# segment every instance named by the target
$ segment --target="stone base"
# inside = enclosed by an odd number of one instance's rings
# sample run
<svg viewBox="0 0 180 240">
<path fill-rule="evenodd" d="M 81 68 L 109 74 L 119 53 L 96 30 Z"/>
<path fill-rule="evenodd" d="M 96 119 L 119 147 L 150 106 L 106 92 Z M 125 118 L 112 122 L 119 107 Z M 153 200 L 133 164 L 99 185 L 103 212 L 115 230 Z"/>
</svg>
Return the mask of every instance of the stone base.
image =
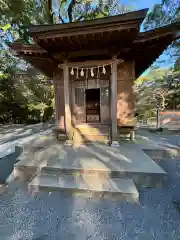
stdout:
<svg viewBox="0 0 180 240">
<path fill-rule="evenodd" d="M 64 146 L 72 146 L 72 141 L 70 140 L 66 140 L 64 144 Z"/>
<path fill-rule="evenodd" d="M 64 141 L 68 139 L 67 135 L 66 135 L 65 131 L 57 127 L 55 127 L 52 131 L 55 138 L 60 141 Z"/>
<path fill-rule="evenodd" d="M 23 181 L 31 181 L 36 175 L 43 174 L 43 178 L 35 178 L 39 181 L 33 181 L 32 188 L 37 182 L 39 188 L 53 188 L 62 190 L 63 180 L 61 186 L 53 176 L 59 176 L 58 179 L 63 176 L 72 176 L 75 181 L 71 182 L 71 186 L 74 186 L 75 192 L 79 191 L 84 193 L 89 191 L 90 184 L 92 184 L 92 196 L 98 190 L 98 194 L 103 195 L 108 191 L 107 196 L 111 196 L 112 192 L 107 190 L 104 186 L 111 186 L 116 187 L 118 178 L 119 190 L 121 183 L 128 179 L 134 182 L 137 188 L 148 187 L 154 187 L 161 188 L 166 184 L 167 176 L 165 171 L 136 145 L 137 144 L 122 143 L 117 148 L 117 143 L 116 141 L 112 143 L 113 147 L 103 144 L 96 144 L 80 146 L 78 150 L 70 146 L 71 142 L 67 142 L 69 147 L 57 143 L 56 145 L 48 146 L 42 149 L 33 150 L 30 152 L 24 153 L 19 162 L 14 165 L 14 177 L 20 179 Z M 113 193 L 113 195 L 117 195 L 121 198 L 128 194 L 120 193 Z M 68 181 L 65 177 L 65 183 L 67 183 L 65 189 L 69 189 L 68 185 Z M 97 187 L 99 183 L 103 183 L 98 189 Z M 88 180 L 81 183 L 81 179 Z M 88 187 L 84 184 L 88 182 Z M 44 180 L 40 184 L 40 180 Z M 109 184 L 110 182 L 115 185 Z M 79 183 L 77 188 L 78 181 Z"/>
<path fill-rule="evenodd" d="M 139 194 L 134 183 L 132 179 L 108 178 L 108 179 L 98 175 L 90 174 L 76 175 L 76 176 L 68 174 L 44 174 L 40 173 L 29 185 L 29 187 L 32 191 L 35 190 L 43 189 L 49 191 L 55 190 L 64 191 L 70 191 L 75 194 L 86 196 L 89 198 L 94 198 L 94 197 L 110 199 L 119 200 L 123 200 L 135 203 L 139 203 Z"/>
<path fill-rule="evenodd" d="M 112 141 L 111 146 L 112 147 L 119 147 L 120 145 L 118 141 Z"/>
</svg>

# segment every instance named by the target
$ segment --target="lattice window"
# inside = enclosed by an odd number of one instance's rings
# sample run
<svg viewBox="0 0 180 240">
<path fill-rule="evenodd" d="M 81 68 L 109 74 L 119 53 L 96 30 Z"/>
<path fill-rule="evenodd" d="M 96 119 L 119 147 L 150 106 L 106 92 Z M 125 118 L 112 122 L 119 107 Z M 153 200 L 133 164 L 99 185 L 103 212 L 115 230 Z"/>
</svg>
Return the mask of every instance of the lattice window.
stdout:
<svg viewBox="0 0 180 240">
<path fill-rule="evenodd" d="M 75 88 L 75 104 L 79 106 L 84 106 L 85 93 L 84 88 Z"/>
</svg>

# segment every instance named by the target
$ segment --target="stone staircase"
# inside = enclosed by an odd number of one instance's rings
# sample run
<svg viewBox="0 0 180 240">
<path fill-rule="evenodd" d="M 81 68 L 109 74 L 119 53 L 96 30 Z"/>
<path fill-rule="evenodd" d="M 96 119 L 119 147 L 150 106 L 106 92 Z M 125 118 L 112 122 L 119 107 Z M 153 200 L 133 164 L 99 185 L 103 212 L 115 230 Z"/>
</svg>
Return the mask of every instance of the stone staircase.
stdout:
<svg viewBox="0 0 180 240">
<path fill-rule="evenodd" d="M 50 192 L 54 190 L 61 191 L 67 191 L 77 196 L 92 198 L 102 198 L 114 200 L 123 200 L 127 201 L 131 203 L 139 203 L 139 194 L 138 189 L 143 188 L 150 187 L 159 188 L 163 187 L 166 182 L 166 174 L 163 170 L 161 171 L 152 173 L 148 172 L 141 172 L 122 170 L 112 170 L 102 169 L 95 166 L 94 169 L 87 166 L 83 168 L 78 168 L 74 166 L 69 166 L 65 167 L 60 164 L 57 164 L 53 166 L 44 166 L 38 171 L 36 173 L 29 183 L 29 187 L 31 191 L 38 191 L 42 189 Z M 32 173 L 36 172 L 31 169 Z"/>
<path fill-rule="evenodd" d="M 69 147 L 60 144 L 53 136 L 51 139 L 41 139 L 28 144 L 27 146 L 23 146 L 23 151 L 18 162 L 14 166 L 14 177 L 28 182 L 29 187 L 32 191 L 42 189 L 49 191 L 55 190 L 62 191 L 69 191 L 73 194 L 90 197 L 99 197 L 125 200 L 138 203 L 139 199 L 139 194 L 137 189 L 144 187 L 162 187 L 166 181 L 167 175 L 165 171 L 140 149 L 136 146 L 132 144 L 126 144 L 116 148 L 112 148 L 107 145 L 98 143 L 89 145 L 83 145 L 77 148 Z"/>
<path fill-rule="evenodd" d="M 108 143 L 109 139 L 109 129 L 108 125 L 101 125 L 97 123 L 96 124 L 92 124 L 84 123 L 85 124 L 80 124 L 75 126 L 74 128 L 73 139 L 73 144 L 75 145 L 79 145 L 83 143 L 100 142 Z"/>
<path fill-rule="evenodd" d="M 32 191 L 42 189 L 50 191 L 55 190 L 65 191 L 69 191 L 74 194 L 80 196 L 91 198 L 102 198 L 118 200 L 125 200 L 129 202 L 135 203 L 139 203 L 139 194 L 135 185 L 132 179 L 110 178 L 104 177 L 96 172 L 95 174 L 91 174 L 83 173 L 79 172 L 73 175 L 73 171 L 69 174 L 56 171 L 56 172 L 53 171 L 46 173 L 45 169 L 44 171 L 40 173 L 29 183 L 29 187 Z"/>
</svg>

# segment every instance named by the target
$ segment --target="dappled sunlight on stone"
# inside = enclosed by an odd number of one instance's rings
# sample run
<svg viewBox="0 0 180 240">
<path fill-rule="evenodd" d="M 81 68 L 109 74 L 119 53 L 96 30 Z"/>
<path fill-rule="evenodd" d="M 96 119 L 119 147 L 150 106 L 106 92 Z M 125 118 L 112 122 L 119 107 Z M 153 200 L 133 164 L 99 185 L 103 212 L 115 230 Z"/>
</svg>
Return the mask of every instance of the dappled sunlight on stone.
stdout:
<svg viewBox="0 0 180 240">
<path fill-rule="evenodd" d="M 88 174 L 84 175 L 81 175 L 82 181 L 83 179 L 83 184 L 85 184 L 86 188 L 88 188 L 90 190 L 96 190 L 103 191 L 104 187 L 104 183 L 106 182 L 106 179 L 96 174 Z"/>
<path fill-rule="evenodd" d="M 111 156 L 116 158 L 116 159 L 120 161 L 121 160 L 131 163 L 133 163 L 131 162 L 133 161 L 124 155 L 120 153 L 122 152 L 118 149 L 114 149 L 110 147 L 106 147 L 106 154 L 111 155 Z M 99 144 L 98 147 L 99 148 L 103 149 L 103 146 Z M 107 157 L 105 158 L 108 158 L 110 160 L 112 159 Z"/>
<path fill-rule="evenodd" d="M 61 149 L 60 154 L 59 152 L 57 157 L 60 161 L 60 159 L 63 159 L 67 157 L 67 151 L 66 151 L 63 149 Z"/>
<path fill-rule="evenodd" d="M 33 166 L 41 168 L 45 166 L 56 168 L 64 169 L 84 169 L 110 171 L 138 171 L 142 172 L 155 171 L 160 171 L 159 166 L 154 163 L 145 153 L 134 144 L 128 144 L 120 145 L 120 147 L 115 149 L 105 145 L 101 144 L 95 144 L 93 145 L 88 145 L 77 148 L 79 149 L 74 149 L 70 147 L 54 146 L 47 147 L 39 151 L 33 152 L 32 151 L 24 153 L 25 154 L 23 158 L 21 158 L 17 165 Z"/>
<path fill-rule="evenodd" d="M 132 163 L 132 160 L 131 160 L 127 157 L 122 154 L 118 153 L 120 152 L 114 153 L 110 151 L 107 153 L 114 157 L 116 157 L 117 160 L 122 160 L 129 163 Z"/>
<path fill-rule="evenodd" d="M 109 187 L 117 191 L 119 191 L 119 187 L 117 185 L 113 180 L 112 178 L 110 182 L 109 180 Z M 128 190 L 129 190 L 129 189 L 128 188 Z"/>
<path fill-rule="evenodd" d="M 84 159 L 80 159 L 80 166 L 84 169 L 92 169 L 90 170 L 94 169 L 96 170 L 100 169 L 105 170 L 109 170 L 109 168 L 104 164 L 96 158 L 89 158 Z"/>
<path fill-rule="evenodd" d="M 104 154 L 100 153 L 101 152 L 94 149 L 91 147 L 86 146 L 87 151 L 94 155 L 95 156 L 99 159 L 103 161 L 103 162 L 107 162 L 110 161 L 110 158 L 108 157 Z"/>
<path fill-rule="evenodd" d="M 51 145 L 39 150 L 26 152 L 22 153 L 28 157 L 30 167 L 32 163 L 38 167 L 45 163 L 52 172 L 47 174 L 44 170 L 28 182 L 29 190 L 23 190 L 16 186 L 13 193 L 10 185 L 5 191 L 1 197 L 1 236 L 2 240 L 10 240 L 31 239 L 35 240 L 56 239 L 89 239 L 93 238 L 102 239 L 114 239 L 123 238 L 132 239 L 134 235 L 134 228 L 136 235 L 143 239 L 158 237 L 160 227 L 167 228 L 168 235 L 164 234 L 160 238 L 164 239 L 168 238 L 173 239 L 178 238 L 179 230 L 175 234 L 171 234 L 174 229 L 179 229 L 178 213 L 172 202 L 172 196 L 179 197 L 177 179 L 173 179 L 174 182 L 170 183 L 173 192 L 169 192 L 170 187 L 161 190 L 153 189 L 140 191 L 140 198 L 141 204 L 130 204 L 123 201 L 132 201 L 134 203 L 138 203 L 139 194 L 135 187 L 139 187 L 135 180 L 142 185 L 145 182 L 151 184 L 151 180 L 158 183 L 157 175 L 163 173 L 153 161 L 142 151 L 138 145 L 134 144 L 121 143 L 119 148 L 113 148 L 100 144 L 89 145 L 74 149 L 70 147 L 56 146 Z M 162 161 L 166 168 L 171 170 L 173 177 L 179 178 L 178 165 L 178 161 L 169 160 L 169 165 L 166 165 L 166 161 Z M 155 235 L 148 235 L 149 223 L 155 231 Z M 178 150 L 172 149 L 170 154 L 176 154 Z M 127 180 L 122 178 L 127 176 Z M 32 158 L 37 157 L 35 161 Z"/>
<path fill-rule="evenodd" d="M 29 174 L 29 177 L 34 176 L 33 180 L 29 184 L 35 192 L 37 192 L 44 188 L 68 190 L 72 191 L 74 193 L 79 190 L 80 194 L 92 197 L 99 197 L 112 198 L 116 199 L 117 195 L 122 197 L 122 199 L 129 199 L 137 203 L 139 196 L 134 184 L 140 184 L 144 186 L 150 186 L 154 184 L 153 182 L 154 174 L 162 174 L 162 178 L 166 174 L 148 155 L 143 152 L 137 144 L 128 143 L 122 142 L 118 148 L 113 148 L 101 143 L 82 145 L 76 148 L 65 146 L 55 142 L 48 138 L 43 137 L 33 142 L 33 146 L 27 146 L 24 150 L 24 161 L 21 159 L 19 163 L 20 173 L 24 172 Z M 161 184 L 162 181 L 157 179 L 157 182 Z M 37 173 L 35 177 L 34 173 Z"/>
</svg>

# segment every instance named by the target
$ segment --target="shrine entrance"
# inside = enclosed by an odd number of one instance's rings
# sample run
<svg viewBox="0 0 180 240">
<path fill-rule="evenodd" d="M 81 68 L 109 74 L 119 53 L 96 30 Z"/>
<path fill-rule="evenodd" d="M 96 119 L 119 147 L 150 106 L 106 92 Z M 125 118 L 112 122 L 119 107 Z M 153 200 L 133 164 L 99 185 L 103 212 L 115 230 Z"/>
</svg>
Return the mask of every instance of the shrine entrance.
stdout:
<svg viewBox="0 0 180 240">
<path fill-rule="evenodd" d="M 100 122 L 100 92 L 100 88 L 94 88 L 92 89 L 86 89 L 85 92 L 86 110 L 86 122 Z"/>
<path fill-rule="evenodd" d="M 103 80 L 89 79 L 88 80 L 84 79 L 85 80 L 75 80 L 71 82 L 71 99 L 72 113 L 73 113 L 77 123 L 96 123 L 109 124 L 110 118 L 110 96 L 109 94 L 110 82 L 107 78 L 107 80 Z"/>
</svg>

